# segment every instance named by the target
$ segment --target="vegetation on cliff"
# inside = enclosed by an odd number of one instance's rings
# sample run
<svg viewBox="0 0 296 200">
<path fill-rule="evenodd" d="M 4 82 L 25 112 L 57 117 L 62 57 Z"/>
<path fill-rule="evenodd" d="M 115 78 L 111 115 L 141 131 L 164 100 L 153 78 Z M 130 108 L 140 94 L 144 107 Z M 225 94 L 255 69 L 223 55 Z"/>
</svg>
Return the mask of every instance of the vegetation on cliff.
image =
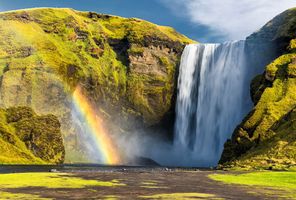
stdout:
<svg viewBox="0 0 296 200">
<path fill-rule="evenodd" d="M 60 78 L 70 89 L 76 86 L 79 82 L 83 82 L 86 88 L 98 98 L 103 98 L 105 102 L 121 103 L 121 107 L 132 108 L 147 120 L 158 121 L 169 108 L 174 86 L 175 67 L 178 63 L 179 56 L 183 49 L 184 44 L 193 42 L 168 27 L 163 27 L 138 19 L 128 19 L 119 17 L 88 12 L 80 12 L 69 9 L 35 9 L 2 13 L 0 19 L 1 34 L 0 39 L 0 53 L 2 72 L 4 79 L 12 73 L 17 77 L 22 74 L 20 78 L 32 81 L 32 88 L 35 84 L 32 79 L 40 73 L 51 73 Z M 33 102 L 35 98 L 31 96 L 31 100 L 25 99 Z"/>
<path fill-rule="evenodd" d="M 81 12 L 70 9 L 38 8 L 0 13 L 0 72 L 1 80 L 0 91 L 1 107 L 23 105 L 32 107 L 37 113 L 44 114 L 52 113 L 60 119 L 67 149 L 66 150 L 69 161 L 74 161 L 81 152 L 74 152 L 76 148 L 82 151 L 83 147 L 78 138 L 76 129 L 72 127 L 71 116 L 71 93 L 79 83 L 88 92 L 88 96 L 105 115 L 104 118 L 111 122 L 110 126 L 118 132 L 129 130 L 136 126 L 140 127 L 158 124 L 170 111 L 173 106 L 173 96 L 175 89 L 176 70 L 184 45 L 194 42 L 169 27 L 158 26 L 143 20 L 133 18 L 129 19 L 115 16 L 99 14 L 91 12 Z"/>
<path fill-rule="evenodd" d="M 65 154 L 62 136 L 60 129 L 60 124 L 58 120 L 55 116 L 51 115 L 38 116 L 28 107 L 14 107 L 6 109 L 0 109 L 0 164 L 56 164 L 63 163 Z"/>
<path fill-rule="evenodd" d="M 236 129 L 231 140 L 225 144 L 225 148 L 220 163 L 227 167 L 270 169 L 296 168 L 296 56 L 295 47 L 296 15 L 296 9 L 292 9 L 287 11 L 270 22 L 257 35 L 274 34 L 272 42 L 276 41 L 279 52 L 284 52 L 270 64 L 266 68 L 265 73 L 254 78 L 251 87 L 252 98 L 255 104 L 254 108 L 244 120 Z"/>
</svg>

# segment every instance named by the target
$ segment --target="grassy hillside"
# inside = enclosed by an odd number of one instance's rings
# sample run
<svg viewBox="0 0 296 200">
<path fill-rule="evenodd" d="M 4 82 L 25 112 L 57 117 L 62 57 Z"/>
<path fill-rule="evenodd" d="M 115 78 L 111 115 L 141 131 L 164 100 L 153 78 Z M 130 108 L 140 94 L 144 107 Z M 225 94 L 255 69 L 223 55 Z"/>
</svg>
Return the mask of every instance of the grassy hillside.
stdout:
<svg viewBox="0 0 296 200">
<path fill-rule="evenodd" d="M 250 168 L 278 169 L 296 168 L 296 44 L 295 46 L 296 38 L 295 34 L 296 28 L 296 9 L 292 9 L 285 12 L 267 24 L 257 35 L 272 38 L 271 42 L 275 42 L 277 46 L 278 52 L 282 52 L 279 57 L 267 66 L 264 74 L 254 78 L 251 87 L 252 98 L 255 105 L 253 109 L 240 125 L 236 129 L 231 140 L 227 142 L 220 163 L 227 167 Z"/>
</svg>

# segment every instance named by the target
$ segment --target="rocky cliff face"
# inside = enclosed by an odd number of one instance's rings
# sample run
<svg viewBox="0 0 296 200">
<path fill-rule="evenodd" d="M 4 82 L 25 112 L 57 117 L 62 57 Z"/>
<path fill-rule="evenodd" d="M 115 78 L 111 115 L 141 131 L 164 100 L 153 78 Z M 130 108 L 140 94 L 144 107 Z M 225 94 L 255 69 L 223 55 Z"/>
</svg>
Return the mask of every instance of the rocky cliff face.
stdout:
<svg viewBox="0 0 296 200">
<path fill-rule="evenodd" d="M 89 97 L 104 114 L 104 118 L 111 123 L 111 128 L 118 132 L 124 132 L 136 127 L 138 128 L 156 125 L 168 114 L 173 106 L 173 96 L 175 89 L 176 71 L 184 45 L 193 42 L 184 36 L 176 32 L 172 28 L 159 26 L 139 19 L 128 19 L 114 16 L 97 14 L 90 12 L 80 12 L 69 9 L 32 9 L 0 13 L 0 74 L 1 78 L 0 89 L 1 108 L 19 105 L 32 107 L 37 113 L 44 114 L 50 113 L 58 116 L 62 124 L 68 160 L 75 160 L 79 152 L 73 153 L 79 145 L 79 140 L 76 132 L 72 125 L 71 119 L 72 93 L 77 85 L 82 86 L 87 92 Z"/>
<path fill-rule="evenodd" d="M 65 151 L 62 136 L 60 129 L 60 124 L 56 116 L 50 115 L 37 116 L 30 107 L 12 107 L 7 109 L 0 109 L 0 164 L 59 164 L 64 162 L 65 155 Z"/>
<path fill-rule="evenodd" d="M 275 48 L 272 55 L 278 57 L 266 67 L 264 74 L 258 76 L 253 79 L 251 86 L 251 91 L 252 99 L 255 105 L 253 109 L 240 125 L 236 129 L 231 139 L 225 144 L 225 148 L 220 163 L 227 167 L 252 168 L 288 168 L 296 166 L 296 76 L 296 9 L 291 9 L 280 15 L 271 21 L 258 32 L 248 38 L 249 44 L 253 41 L 264 41 L 265 47 L 269 46 Z"/>
</svg>

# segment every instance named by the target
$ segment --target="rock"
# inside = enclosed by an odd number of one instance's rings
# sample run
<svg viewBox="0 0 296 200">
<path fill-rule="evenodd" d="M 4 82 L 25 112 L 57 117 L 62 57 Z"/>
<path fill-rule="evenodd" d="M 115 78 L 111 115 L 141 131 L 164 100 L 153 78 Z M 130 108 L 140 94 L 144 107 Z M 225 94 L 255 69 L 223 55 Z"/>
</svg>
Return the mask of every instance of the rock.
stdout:
<svg viewBox="0 0 296 200">
<path fill-rule="evenodd" d="M 104 113 L 104 119 L 110 132 L 124 133 L 137 128 L 141 129 L 152 126 L 164 127 L 169 132 L 167 124 L 162 121 L 173 121 L 174 105 L 174 96 L 176 92 L 176 79 L 180 57 L 185 45 L 194 42 L 169 27 L 158 26 L 146 21 L 137 19 L 130 19 L 90 12 L 81 12 L 70 9 L 41 8 L 0 13 L 0 70 L 1 81 L 0 86 L 0 106 L 6 108 L 12 106 L 25 105 L 33 108 L 37 114 L 53 114 L 59 118 L 66 148 L 67 162 L 82 161 L 83 144 L 78 138 L 79 132 L 74 128 L 71 116 L 72 102 L 72 94 L 78 84 L 82 86 L 90 100 L 96 103 L 96 107 Z M 173 120 L 164 120 L 168 118 Z"/>
<path fill-rule="evenodd" d="M 63 163 L 65 154 L 62 135 L 60 129 L 60 123 L 58 119 L 53 115 L 47 115 L 45 116 L 40 116 L 31 118 L 27 118 L 20 121 L 16 124 L 16 129 L 18 133 L 19 138 L 24 142 L 29 150 L 33 152 L 34 155 L 49 163 L 56 163 L 58 164 Z"/>
<path fill-rule="evenodd" d="M 287 160 L 296 163 L 296 126 L 295 122 L 296 96 L 296 79 L 294 73 L 296 54 L 294 50 L 294 44 L 296 28 L 296 9 L 290 9 L 277 17 L 271 21 L 258 32 L 250 37 L 258 41 L 263 40 L 276 46 L 277 53 L 277 57 L 272 63 L 268 64 L 264 73 L 254 78 L 251 85 L 251 91 L 252 99 L 255 105 L 253 109 L 233 133 L 232 138 L 225 144 L 225 148 L 219 163 L 232 168 L 240 166 L 250 169 L 266 169 L 273 168 L 282 169 L 291 167 L 287 164 Z M 271 168 L 269 162 L 272 159 L 273 166 Z"/>
<path fill-rule="evenodd" d="M 159 164 L 155 161 L 149 158 L 141 157 L 135 157 L 134 160 L 131 161 L 127 164 L 129 165 L 144 166 L 152 166 L 157 167 L 155 166 L 160 166 L 160 164 Z"/>
<path fill-rule="evenodd" d="M 60 164 L 64 162 L 65 152 L 62 136 L 60 129 L 60 124 L 56 116 L 50 115 L 38 116 L 30 107 L 13 107 L 5 110 L 0 108 L 0 141 L 1 145 L 0 150 L 1 155 L 0 160 L 0 164 Z"/>
</svg>

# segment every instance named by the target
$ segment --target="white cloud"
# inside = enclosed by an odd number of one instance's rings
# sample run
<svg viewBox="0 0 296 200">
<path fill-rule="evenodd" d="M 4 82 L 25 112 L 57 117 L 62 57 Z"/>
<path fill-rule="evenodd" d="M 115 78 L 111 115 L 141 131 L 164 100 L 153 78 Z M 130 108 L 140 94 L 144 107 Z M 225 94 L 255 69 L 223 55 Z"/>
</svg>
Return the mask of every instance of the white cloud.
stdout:
<svg viewBox="0 0 296 200">
<path fill-rule="evenodd" d="M 225 39 L 233 40 L 238 39 L 242 39 L 249 35 L 260 28 L 266 23 L 278 14 L 287 9 L 296 6 L 296 0 L 162 0 L 165 4 L 173 10 L 176 14 L 188 17 L 190 21 L 196 24 L 201 24 L 209 27 L 212 31 L 213 35 L 219 34 L 225 36 Z"/>
</svg>

